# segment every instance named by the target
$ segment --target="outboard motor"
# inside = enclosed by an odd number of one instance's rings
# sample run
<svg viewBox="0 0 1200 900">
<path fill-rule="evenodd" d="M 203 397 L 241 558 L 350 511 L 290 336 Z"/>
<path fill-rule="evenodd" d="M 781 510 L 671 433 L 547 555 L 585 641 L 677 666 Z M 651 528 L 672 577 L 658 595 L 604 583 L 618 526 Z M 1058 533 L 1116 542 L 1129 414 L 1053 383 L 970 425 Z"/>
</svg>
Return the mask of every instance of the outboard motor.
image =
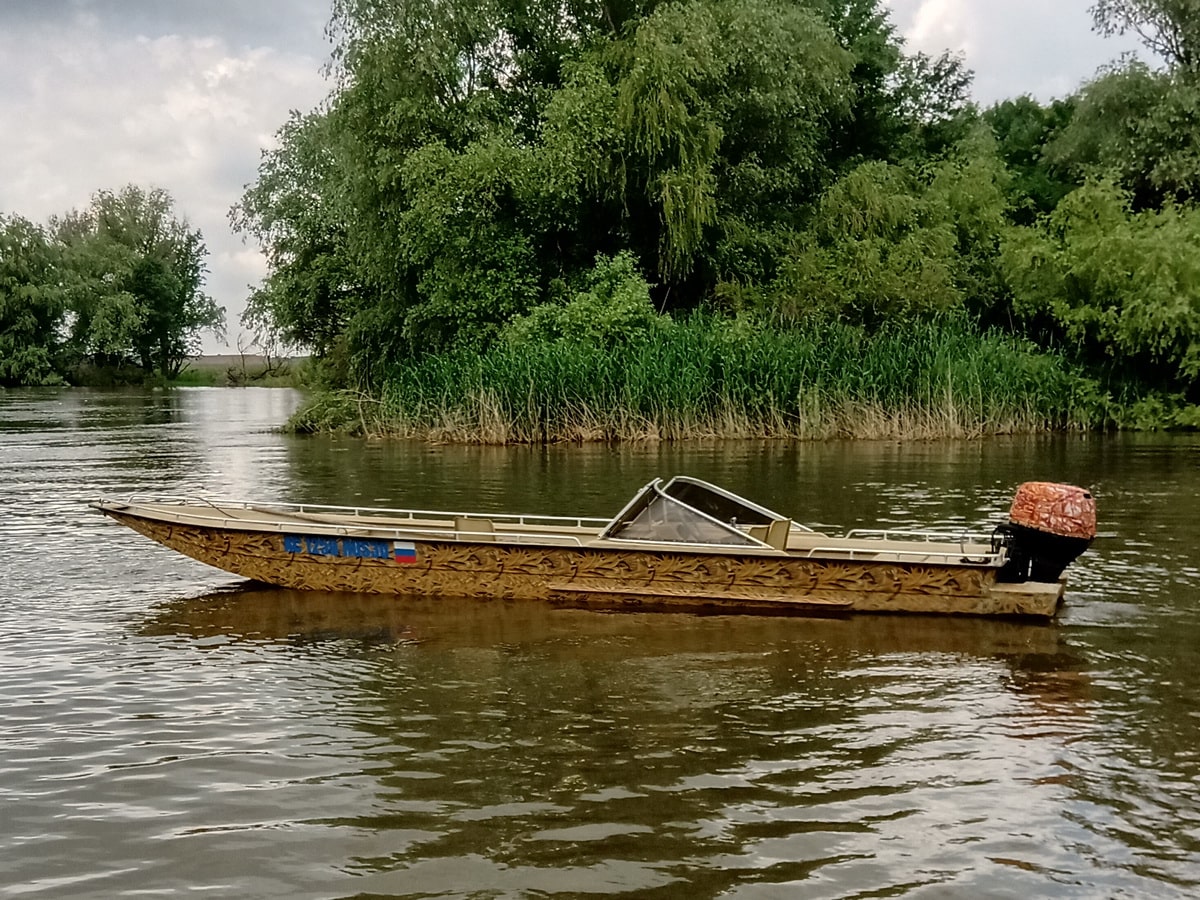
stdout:
<svg viewBox="0 0 1200 900">
<path fill-rule="evenodd" d="M 1000 580 L 1011 582 L 1030 581 L 1052 583 L 1057 581 L 1065 568 L 1089 547 L 1096 534 L 1096 515 L 1095 502 L 1090 492 L 1076 486 L 1043 482 L 1028 482 L 1019 487 L 1012 503 L 1009 524 L 996 530 L 1005 537 L 1009 550 L 1009 559 L 999 573 Z"/>
</svg>

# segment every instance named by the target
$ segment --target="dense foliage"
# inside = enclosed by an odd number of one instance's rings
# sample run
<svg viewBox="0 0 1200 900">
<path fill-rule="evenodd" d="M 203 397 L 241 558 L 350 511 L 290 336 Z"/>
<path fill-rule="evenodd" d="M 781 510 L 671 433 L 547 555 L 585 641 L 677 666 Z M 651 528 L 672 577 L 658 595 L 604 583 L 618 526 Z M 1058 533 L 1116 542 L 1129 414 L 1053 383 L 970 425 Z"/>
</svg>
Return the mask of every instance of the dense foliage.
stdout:
<svg viewBox="0 0 1200 900">
<path fill-rule="evenodd" d="M 333 88 L 326 104 L 286 121 L 231 218 L 267 252 L 271 273 L 250 299 L 244 321 L 271 342 L 313 351 L 330 389 L 350 389 L 402 432 L 456 417 L 464 397 L 496 398 L 520 440 L 571 433 L 572 408 L 642 417 L 646 390 L 697 424 L 743 417 L 752 433 L 779 431 L 768 420 L 802 421 L 810 398 L 832 396 L 797 347 L 838 346 L 837 409 L 910 409 L 903 398 L 924 397 L 921 414 L 937 418 L 945 405 L 919 384 L 963 383 L 947 366 L 996 365 L 1013 377 L 971 381 L 982 396 L 963 429 L 1128 424 L 1159 426 L 1200 421 L 1200 206 L 1200 0 L 1097 0 L 1092 11 L 1098 32 L 1141 36 L 1147 59 L 1122 58 L 1059 101 L 1016 97 L 981 111 L 969 102 L 970 74 L 962 58 L 909 53 L 876 0 L 332 0 Z M 0 339 L 8 380 L 53 380 L 64 358 L 125 358 L 168 373 L 191 334 L 216 322 L 215 308 L 199 290 L 204 246 L 185 226 L 164 227 L 163 195 L 125 192 L 41 230 L 16 218 L 7 220 L 0 269 Z M 891 369 L 889 392 L 855 377 L 861 359 L 887 359 L 906 334 L 914 347 L 951 322 L 953 351 Z M 1021 416 L 1008 412 L 1006 391 L 1035 391 L 1023 372 L 1057 385 Z M 318 426 L 343 406 L 322 401 L 308 420 Z M 25 272 L 64 272 L 37 291 Z M 536 417 L 512 406 L 520 396 L 538 400 Z M 753 350 L 733 354 L 732 334 Z"/>
<path fill-rule="evenodd" d="M 630 385 L 672 380 L 662 391 L 675 413 L 691 409 L 693 426 L 740 411 L 764 429 L 752 394 L 730 386 L 753 383 L 785 420 L 824 390 L 794 353 L 820 339 L 874 348 L 881 335 L 924 334 L 931 322 L 953 321 L 976 337 L 955 342 L 956 352 L 994 360 L 1000 328 L 1025 354 L 1040 346 L 1051 372 L 1074 367 L 1074 390 L 1111 400 L 1018 419 L 1060 425 L 1120 421 L 1111 399 L 1156 393 L 1169 405 L 1196 401 L 1200 380 L 1200 290 L 1193 197 L 1200 186 L 1195 0 L 1101 0 L 1092 8 L 1098 31 L 1139 34 L 1163 67 L 1126 59 L 1103 71 L 1072 97 L 1046 104 L 1021 96 L 979 113 L 967 100 L 970 76 L 961 59 L 907 54 L 879 0 L 532 0 L 472 0 L 441 6 L 406 0 L 335 0 L 332 20 L 337 80 L 326 106 L 287 122 L 234 215 L 236 224 L 263 241 L 273 272 L 252 301 L 248 321 L 327 360 L 330 382 L 382 400 L 397 431 L 461 415 L 459 402 L 495 397 L 520 439 L 573 430 L 545 423 L 585 406 L 638 419 Z M 731 333 L 756 335 L 754 360 L 796 374 L 784 388 L 721 351 Z M 877 393 L 854 397 L 849 373 L 839 383 L 838 408 L 877 406 Z M 568 359 L 583 382 L 611 387 L 560 395 Z M 895 372 L 894 410 L 918 387 Z M 511 408 L 520 397 L 539 397 L 535 428 L 528 410 Z M 620 373 L 588 369 L 620 359 Z M 720 364 L 683 363 L 688 352 Z M 476 373 L 465 382 L 435 372 Z M 1166 412 L 1155 425 L 1188 419 Z M 1014 420 L 996 402 L 996 422 Z"/>
<path fill-rule="evenodd" d="M 491 345 L 514 318 L 571 302 L 587 282 L 596 258 L 624 254 L 652 286 L 652 301 L 659 310 L 683 312 L 714 302 L 794 319 L 794 297 L 775 310 L 792 272 L 814 253 L 839 242 L 814 216 L 823 196 L 870 159 L 886 165 L 841 188 L 844 196 L 864 182 L 925 184 L 937 180 L 906 154 L 942 154 L 969 135 L 953 122 L 963 114 L 967 77 L 959 60 L 906 57 L 881 6 L 874 0 L 697 0 L 685 3 L 594 3 L 581 0 L 495 0 L 432 6 L 412 0 L 338 0 L 332 27 L 338 38 L 339 86 L 325 108 L 287 123 L 235 214 L 236 224 L 259 237 L 272 257 L 273 275 L 252 302 L 252 321 L 277 328 L 285 338 L 346 362 L 349 377 L 379 383 L 391 366 L 428 351 Z M 813 301 L 827 312 L 838 304 L 893 308 L 908 302 L 851 298 Z M 905 281 L 905 250 L 881 264 L 880 281 Z M 929 231 L 916 210 L 904 223 L 879 224 L 879 243 L 893 230 Z"/>
<path fill-rule="evenodd" d="M 0 385 L 41 385 L 62 383 L 56 362 L 61 346 L 59 326 L 65 307 L 57 276 L 57 254 L 42 228 L 20 217 L 0 217 Z"/>
<path fill-rule="evenodd" d="M 1014 231 L 1005 246 L 1006 268 L 1014 294 L 1015 309 L 1028 320 L 1044 323 L 1065 344 L 1077 346 L 1109 363 L 1150 376 L 1158 384 L 1178 383 L 1195 391 L 1200 381 L 1200 209 L 1170 205 L 1161 210 L 1132 211 L 1130 195 L 1109 183 L 1091 183 L 1067 196 L 1039 227 Z"/>
<path fill-rule="evenodd" d="M 171 197 L 161 189 L 146 191 L 130 185 L 117 193 L 98 192 L 87 209 L 52 220 L 45 230 L 19 217 L 0 218 L 0 385 L 56 384 L 85 365 L 116 370 L 129 366 L 165 379 L 176 377 L 187 358 L 198 353 L 200 331 L 224 328 L 224 311 L 203 292 L 206 251 L 200 233 L 175 217 Z"/>
</svg>

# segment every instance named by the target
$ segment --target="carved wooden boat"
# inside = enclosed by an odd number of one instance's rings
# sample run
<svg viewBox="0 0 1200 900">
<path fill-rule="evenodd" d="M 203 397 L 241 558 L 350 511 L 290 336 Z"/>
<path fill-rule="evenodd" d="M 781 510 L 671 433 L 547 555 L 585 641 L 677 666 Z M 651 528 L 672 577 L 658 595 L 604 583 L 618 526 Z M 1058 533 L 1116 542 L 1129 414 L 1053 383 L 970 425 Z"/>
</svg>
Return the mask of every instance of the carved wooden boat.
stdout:
<svg viewBox="0 0 1200 900">
<path fill-rule="evenodd" d="M 645 485 L 612 520 L 602 519 L 203 501 L 96 500 L 92 507 L 169 548 L 245 578 L 293 589 L 541 600 L 563 606 L 615 609 L 686 609 L 728 613 L 801 613 L 886 612 L 1054 616 L 1063 596 L 1062 570 L 1089 544 L 1095 527 L 1095 503 L 1083 489 L 1059 485 L 1024 485 L 1012 507 L 1017 519 L 986 536 L 920 532 L 855 531 L 840 537 L 818 532 L 711 484 L 682 476 Z"/>
</svg>

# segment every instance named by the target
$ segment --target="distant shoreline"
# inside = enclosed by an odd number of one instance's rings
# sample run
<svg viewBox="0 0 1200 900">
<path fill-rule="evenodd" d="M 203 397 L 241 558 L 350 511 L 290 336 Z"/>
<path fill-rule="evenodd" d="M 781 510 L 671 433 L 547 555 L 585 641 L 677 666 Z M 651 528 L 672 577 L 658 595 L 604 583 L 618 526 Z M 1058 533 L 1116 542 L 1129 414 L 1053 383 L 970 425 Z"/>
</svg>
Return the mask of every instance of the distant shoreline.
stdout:
<svg viewBox="0 0 1200 900">
<path fill-rule="evenodd" d="M 247 369 L 257 367 L 266 367 L 268 358 L 261 354 L 245 354 L 232 353 L 228 354 L 207 354 L 195 357 L 188 357 L 187 366 L 203 369 L 226 369 L 230 367 L 240 367 L 244 365 Z M 270 359 L 277 364 L 283 362 L 290 363 L 299 363 L 307 360 L 308 356 L 284 357 L 274 357 Z"/>
<path fill-rule="evenodd" d="M 308 367 L 310 356 L 268 356 L 258 353 L 227 353 L 190 357 L 172 383 L 179 386 L 245 386 L 294 387 L 299 385 L 301 374 Z"/>
</svg>

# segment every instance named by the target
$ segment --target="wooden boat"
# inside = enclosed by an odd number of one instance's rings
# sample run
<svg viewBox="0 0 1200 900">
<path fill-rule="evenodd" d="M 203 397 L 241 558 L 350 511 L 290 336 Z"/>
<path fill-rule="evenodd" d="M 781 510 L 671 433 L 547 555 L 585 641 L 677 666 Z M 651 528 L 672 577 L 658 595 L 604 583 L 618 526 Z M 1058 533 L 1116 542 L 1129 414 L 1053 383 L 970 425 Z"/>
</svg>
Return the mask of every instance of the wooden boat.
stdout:
<svg viewBox="0 0 1200 900">
<path fill-rule="evenodd" d="M 1020 487 L 1007 524 L 986 535 L 856 530 L 840 537 L 816 531 L 702 480 L 680 476 L 646 484 L 612 520 L 577 517 L 483 514 L 302 505 L 190 501 L 99 500 L 91 506 L 161 544 L 207 564 L 256 581 L 294 589 L 375 593 L 543 600 L 561 606 L 615 609 L 684 609 L 729 613 L 809 613 L 874 612 L 1054 616 L 1063 596 L 1062 570 L 1088 546 L 1095 532 L 1095 506 L 1090 494 L 1079 488 L 1037 482 Z"/>
</svg>

